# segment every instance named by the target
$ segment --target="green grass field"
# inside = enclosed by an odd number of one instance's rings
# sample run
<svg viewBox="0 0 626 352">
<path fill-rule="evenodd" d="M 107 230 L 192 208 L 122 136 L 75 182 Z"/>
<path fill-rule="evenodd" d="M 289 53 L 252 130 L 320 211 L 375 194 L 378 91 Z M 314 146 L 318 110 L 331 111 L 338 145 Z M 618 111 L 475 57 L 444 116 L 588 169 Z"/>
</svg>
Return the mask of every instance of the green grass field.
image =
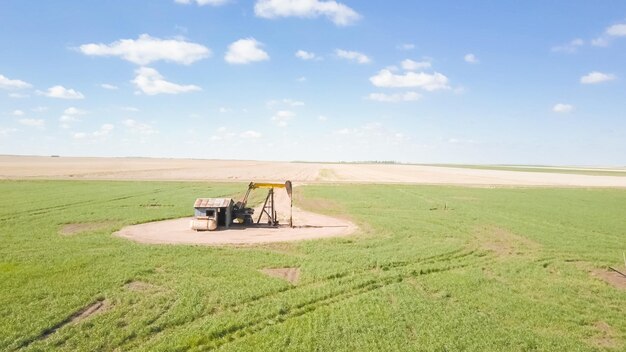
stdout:
<svg viewBox="0 0 626 352">
<path fill-rule="evenodd" d="M 428 164 L 428 166 L 433 166 L 450 167 L 471 169 L 488 170 L 510 171 L 525 172 L 553 173 L 586 175 L 599 176 L 611 176 L 626 177 L 626 169 L 618 169 L 588 168 L 562 167 L 536 166 L 494 165 L 477 165 L 455 164 Z"/>
<path fill-rule="evenodd" d="M 198 196 L 238 196 L 246 187 L 242 184 L 213 184 L 146 182 L 2 181 L 0 189 L 0 350 L 53 350 L 76 351 L 115 350 L 169 351 L 202 350 L 243 351 L 360 351 L 381 350 L 452 351 L 569 351 L 624 350 L 626 346 L 626 293 L 587 273 L 589 269 L 620 265 L 626 245 L 626 190 L 604 189 L 491 188 L 390 185 L 307 186 L 297 189 L 297 203 L 308 209 L 352 218 L 362 229 L 355 235 L 342 238 L 247 247 L 221 247 L 142 245 L 112 236 L 113 231 L 129 224 L 190 215 L 192 202 Z M 301 279 L 296 285 L 260 273 L 261 268 L 300 267 Z M 93 229 L 69 236 L 58 234 L 65 224 L 94 223 Z M 97 313 L 79 320 L 74 318 L 82 309 L 99 302 L 103 305 Z"/>
</svg>

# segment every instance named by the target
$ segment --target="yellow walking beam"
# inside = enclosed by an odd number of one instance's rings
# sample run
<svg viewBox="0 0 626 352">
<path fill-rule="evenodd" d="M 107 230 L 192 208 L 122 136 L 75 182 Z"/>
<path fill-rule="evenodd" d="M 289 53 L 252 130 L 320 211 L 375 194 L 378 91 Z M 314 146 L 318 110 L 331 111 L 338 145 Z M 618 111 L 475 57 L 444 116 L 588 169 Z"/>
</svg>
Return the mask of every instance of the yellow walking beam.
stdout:
<svg viewBox="0 0 626 352">
<path fill-rule="evenodd" d="M 257 183 L 251 182 L 249 186 L 249 188 L 253 189 L 262 188 L 285 188 L 287 184 L 283 183 Z"/>
</svg>

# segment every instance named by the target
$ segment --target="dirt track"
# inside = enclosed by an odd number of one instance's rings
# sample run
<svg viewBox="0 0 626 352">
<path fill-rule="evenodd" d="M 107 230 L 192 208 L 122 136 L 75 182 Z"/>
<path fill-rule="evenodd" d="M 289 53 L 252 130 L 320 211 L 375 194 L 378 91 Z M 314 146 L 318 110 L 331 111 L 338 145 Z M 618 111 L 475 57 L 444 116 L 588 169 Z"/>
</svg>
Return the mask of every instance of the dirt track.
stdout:
<svg viewBox="0 0 626 352">
<path fill-rule="evenodd" d="M 336 183 L 404 183 L 427 184 L 483 185 L 557 186 L 580 187 L 626 187 L 626 177 L 618 176 L 599 176 L 558 173 L 487 170 L 447 167 L 414 165 L 356 164 L 293 163 L 285 162 L 170 159 L 131 158 L 68 158 L 0 156 L 0 179 L 22 179 L 26 178 L 51 179 L 160 180 L 232 181 L 248 182 L 253 181 L 273 181 L 289 179 L 297 183 L 331 182 Z"/>
</svg>

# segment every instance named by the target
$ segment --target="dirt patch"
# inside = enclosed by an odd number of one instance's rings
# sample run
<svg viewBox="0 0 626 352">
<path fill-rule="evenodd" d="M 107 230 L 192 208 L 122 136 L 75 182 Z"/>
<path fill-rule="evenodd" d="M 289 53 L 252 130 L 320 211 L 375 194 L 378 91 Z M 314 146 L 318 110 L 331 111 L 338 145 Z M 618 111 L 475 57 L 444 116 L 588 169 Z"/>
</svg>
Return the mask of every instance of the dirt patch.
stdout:
<svg viewBox="0 0 626 352">
<path fill-rule="evenodd" d="M 292 268 L 270 268 L 262 269 L 261 272 L 269 276 L 278 278 L 286 280 L 292 284 L 296 284 L 298 282 L 300 275 L 300 269 L 291 267 Z"/>
<path fill-rule="evenodd" d="M 493 226 L 477 227 L 476 234 L 476 240 L 478 247 L 492 252 L 501 257 L 527 255 L 539 249 L 540 245 L 533 241 L 525 237 L 517 235 L 504 228 Z"/>
<path fill-rule="evenodd" d="M 97 222 L 77 223 L 63 225 L 61 229 L 59 230 L 59 234 L 66 236 L 76 235 L 77 234 L 87 232 L 100 230 L 105 229 L 111 226 L 115 222 L 111 221 L 105 221 L 101 222 Z"/>
<path fill-rule="evenodd" d="M 71 324 L 77 323 L 90 317 L 96 314 L 102 313 L 107 310 L 110 306 L 110 302 L 107 300 L 100 300 L 86 307 L 82 310 L 74 314 L 70 319 L 68 323 Z"/>
<path fill-rule="evenodd" d="M 154 285 L 145 282 L 139 281 L 132 281 L 123 286 L 130 291 L 138 292 L 151 291 L 158 289 L 158 287 Z"/>
<path fill-rule="evenodd" d="M 599 332 L 597 336 L 595 336 L 589 341 L 591 345 L 603 348 L 612 348 L 621 347 L 621 343 L 618 339 L 615 331 L 610 325 L 603 321 L 599 321 L 594 324 L 594 328 Z"/>
<path fill-rule="evenodd" d="M 110 302 L 107 300 L 101 299 L 77 311 L 63 321 L 44 331 L 38 338 L 40 340 L 46 339 L 64 326 L 69 325 L 76 324 L 96 314 L 102 313 L 107 310 L 110 306 Z M 22 345 L 22 347 L 25 347 L 36 340 L 31 340 Z"/>
<path fill-rule="evenodd" d="M 293 206 L 293 221 L 294 227 L 283 225 L 278 227 L 256 226 L 233 226 L 227 230 L 199 232 L 190 229 L 190 218 L 186 218 L 154 222 L 130 226 L 124 228 L 113 235 L 142 243 L 159 244 L 194 244 L 218 246 L 223 245 L 246 245 L 279 242 L 284 242 L 344 236 L 352 234 L 357 230 L 357 226 L 350 221 L 306 211 Z M 287 224 L 289 217 L 289 199 L 285 190 L 275 190 L 274 198 L 280 224 Z M 255 216 L 261 212 L 257 208 Z"/>
<path fill-rule="evenodd" d="M 310 225 L 293 227 L 283 226 L 273 228 L 263 227 L 242 227 L 234 226 L 230 229 L 226 230 L 199 232 L 191 230 L 189 224 L 192 218 L 186 218 L 154 222 L 130 226 L 124 228 L 113 235 L 141 243 L 154 244 L 179 244 L 216 246 L 225 245 L 248 245 L 306 240 L 344 236 L 354 233 L 357 228 L 353 223 L 317 214 L 307 215 Z"/>
<path fill-rule="evenodd" d="M 591 269 L 591 275 L 597 277 L 601 279 L 612 286 L 622 290 L 626 290 L 626 278 L 616 272 L 605 269 Z"/>
</svg>

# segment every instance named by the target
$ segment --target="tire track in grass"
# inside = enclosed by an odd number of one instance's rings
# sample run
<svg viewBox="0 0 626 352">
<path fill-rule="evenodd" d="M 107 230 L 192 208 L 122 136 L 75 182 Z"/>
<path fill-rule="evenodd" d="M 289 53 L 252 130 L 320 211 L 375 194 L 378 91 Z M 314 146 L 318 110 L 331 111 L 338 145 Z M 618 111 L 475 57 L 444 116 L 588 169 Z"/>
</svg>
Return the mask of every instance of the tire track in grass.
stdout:
<svg viewBox="0 0 626 352">
<path fill-rule="evenodd" d="M 264 299 L 275 297 L 283 293 L 289 293 L 293 290 L 299 290 L 331 283 L 336 280 L 352 280 L 356 277 L 368 274 L 374 269 L 380 269 L 389 275 L 400 275 L 393 272 L 412 265 L 423 265 L 443 263 L 462 258 L 478 258 L 473 250 L 468 251 L 461 248 L 455 250 L 424 258 L 411 262 L 401 261 L 379 264 L 357 271 L 348 271 L 327 276 L 321 280 L 314 281 L 302 286 L 289 286 L 269 294 L 253 297 L 246 301 L 212 308 L 208 315 L 212 316 L 218 312 L 224 311 L 239 314 L 254 303 Z M 389 278 L 370 279 L 356 286 L 304 302 L 297 304 L 289 310 L 290 314 L 280 313 L 267 316 L 262 320 L 242 325 L 237 328 L 232 327 L 227 330 L 237 333 L 243 329 L 247 329 L 259 325 L 254 329 L 259 331 L 272 324 L 271 320 L 278 317 L 281 322 L 284 317 L 295 317 L 303 315 L 316 309 L 316 302 L 330 302 L 322 305 L 331 304 L 344 296 L 348 298 L 359 294 L 371 291 L 368 287 L 377 288 L 386 286 Z M 24 341 L 15 349 L 25 348 L 37 341 L 44 340 L 66 325 L 72 322 L 75 316 L 81 314 L 86 308 L 82 308 L 64 320 L 45 330 L 41 333 Z M 159 334 L 181 326 L 189 325 L 208 316 L 203 315 L 182 324 L 169 327 L 162 324 L 152 324 L 165 317 L 172 307 L 170 306 L 152 318 L 146 330 Z M 413 275 L 422 275 L 442 271 L 436 268 L 423 268 L 418 271 L 413 270 Z M 123 340 L 118 347 L 130 342 L 142 336 Z M 216 335 L 230 336 L 227 332 L 221 332 Z M 443 270 L 451 270 L 456 267 L 448 267 Z M 457 267 L 469 266 L 469 264 Z"/>
<path fill-rule="evenodd" d="M 176 193 L 185 189 L 193 189 L 199 186 L 192 184 L 188 185 L 184 184 L 176 187 L 156 188 L 145 192 L 141 192 L 105 200 L 101 200 L 91 199 L 80 201 L 45 207 L 18 211 L 12 213 L 0 214 L 2 216 L 8 216 L 6 217 L 0 218 L 0 221 L 14 218 L 26 214 L 30 215 L 33 212 L 37 212 L 49 210 L 64 210 L 68 208 L 89 204 L 96 204 L 105 203 L 153 194 L 162 193 L 165 191 L 170 191 Z M 104 196 L 111 192 L 103 192 Z M 221 195 L 216 197 L 221 197 Z"/>
<path fill-rule="evenodd" d="M 346 279 L 350 279 L 356 276 L 370 273 L 374 269 L 386 270 L 387 266 L 390 268 L 401 268 L 409 265 L 422 264 L 432 264 L 453 259 L 459 259 L 472 255 L 476 252 L 472 250 L 469 251 L 463 248 L 459 248 L 454 250 L 427 257 L 421 258 L 412 262 L 390 262 L 386 264 L 378 264 L 374 266 L 369 266 L 363 269 L 346 271 L 329 275 L 319 280 L 314 281 L 296 286 L 292 285 L 285 286 L 275 291 L 260 295 L 250 297 L 249 299 L 219 306 L 213 307 L 208 315 L 227 312 L 239 312 L 248 307 L 262 300 L 274 298 L 282 294 L 287 294 L 293 291 L 300 291 L 315 286 L 325 285 L 331 283 L 336 280 Z M 207 315 L 203 315 L 188 321 L 177 324 L 164 328 L 161 325 L 148 327 L 149 330 L 154 330 L 159 331 L 159 335 L 170 330 L 186 326 L 206 317 Z M 149 339 L 158 337 L 157 334 Z"/>
<path fill-rule="evenodd" d="M 35 335 L 25 339 L 20 343 L 13 350 L 25 348 L 29 346 L 36 341 L 45 340 L 66 325 L 77 323 L 79 318 L 86 312 L 92 314 L 91 309 L 97 312 L 101 309 L 104 299 L 99 299 L 87 307 L 83 307 L 75 311 L 62 321 L 56 323 L 50 327 L 46 328 L 39 333 Z M 90 200 L 70 203 L 35 209 L 39 212 L 23 211 L 12 213 L 8 218 L 0 218 L 0 221 L 4 221 L 17 218 L 27 212 L 29 216 L 45 214 L 54 211 L 70 209 L 70 208 L 87 204 L 101 204 L 139 197 L 152 194 L 162 193 L 166 189 L 156 189 L 148 192 L 141 192 L 126 196 L 103 200 Z M 170 307 L 151 320 L 152 323 L 157 320 L 168 311 Z M 171 191 L 175 192 L 185 188 L 190 188 L 190 186 L 182 186 Z"/>
<path fill-rule="evenodd" d="M 442 257 L 446 254 L 430 257 L 431 262 L 425 263 L 425 260 L 396 266 L 383 271 L 384 278 L 367 278 L 360 283 L 349 288 L 336 290 L 332 293 L 327 293 L 302 303 L 298 303 L 287 309 L 282 309 L 277 313 L 268 314 L 251 322 L 238 323 L 212 333 L 208 339 L 199 345 L 212 349 L 253 333 L 259 332 L 268 326 L 273 325 L 277 322 L 283 322 L 290 318 L 298 317 L 316 310 L 318 302 L 323 306 L 332 304 L 388 285 L 392 283 L 402 281 L 409 277 L 414 277 L 453 270 L 458 268 L 471 267 L 477 265 L 483 265 L 489 262 L 492 258 L 476 255 L 474 250 L 462 255 L 447 257 L 436 260 L 432 257 Z M 351 275 L 332 275 L 330 279 L 324 279 L 320 281 L 315 281 L 303 287 L 296 286 L 290 289 L 281 290 L 264 296 L 263 298 L 273 298 L 282 293 L 289 293 L 294 290 L 306 288 L 314 285 L 327 284 L 336 279 L 344 279 L 354 281 L 356 276 L 371 275 L 371 270 L 376 268 L 369 267 Z M 243 314 L 244 310 L 262 298 L 259 298 L 242 303 L 226 306 L 224 310 L 215 310 L 224 313 Z M 205 320 L 214 315 L 208 314 L 180 325 L 164 329 L 157 335 L 151 337 L 146 342 L 153 340 L 164 333 L 196 323 L 200 320 Z M 478 260 L 474 262 L 462 263 L 440 267 L 424 267 L 424 264 L 438 264 L 445 263 L 455 259 L 465 258 Z M 416 267 L 408 273 L 397 272 L 403 268 L 410 268 L 411 264 Z M 463 250 L 456 250 L 450 252 L 459 252 Z"/>
<path fill-rule="evenodd" d="M 422 258 L 412 262 L 398 261 L 399 262 L 392 261 L 385 264 L 378 264 L 374 266 L 369 266 L 363 269 L 357 270 L 351 270 L 332 274 L 315 281 L 303 284 L 286 286 L 276 291 L 261 295 L 251 297 L 250 299 L 225 305 L 220 308 L 225 309 L 235 309 L 242 308 L 263 299 L 272 297 L 279 294 L 294 290 L 304 289 L 308 287 L 325 283 L 334 280 L 341 279 L 358 275 L 368 272 L 374 269 L 386 267 L 394 268 L 421 263 L 433 263 L 437 262 L 439 258 L 449 258 L 447 257 L 464 251 L 463 247 L 452 251 L 428 257 Z M 468 251 L 457 256 L 452 256 L 448 259 L 462 258 L 472 254 L 476 251 Z"/>
<path fill-rule="evenodd" d="M 235 324 L 231 326 L 212 333 L 206 338 L 206 342 L 201 341 L 193 347 L 210 350 L 214 350 L 224 345 L 236 342 L 240 339 L 254 335 L 269 327 L 284 323 L 289 320 L 303 316 L 312 313 L 318 309 L 336 304 L 364 294 L 369 293 L 396 283 L 400 283 L 410 277 L 415 277 L 437 273 L 447 272 L 452 270 L 471 266 L 471 263 L 447 266 L 440 268 L 432 268 L 422 269 L 418 272 L 415 270 L 408 274 L 403 274 L 393 273 L 382 279 L 369 279 L 350 288 L 334 294 L 327 294 L 319 298 L 313 299 L 303 303 L 297 304 L 293 307 L 288 309 L 282 309 L 277 313 L 271 314 L 251 322 L 240 324 Z"/>
<path fill-rule="evenodd" d="M 47 214 L 53 211 L 67 210 L 79 206 L 99 204 L 104 204 L 138 197 L 155 194 L 163 193 L 166 191 L 171 191 L 176 193 L 182 189 L 191 188 L 188 186 L 184 186 L 173 189 L 157 189 L 145 192 L 137 193 L 125 196 L 117 197 L 111 199 L 101 200 L 96 200 L 92 199 L 83 201 L 64 204 L 54 206 L 35 209 L 20 211 L 8 214 L 6 217 L 0 218 L 0 221 L 5 221 L 18 218 L 21 216 L 26 215 L 30 216 Z M 218 195 L 215 197 L 224 197 L 229 195 Z"/>
<path fill-rule="evenodd" d="M 107 309 L 107 301 L 103 298 L 99 298 L 91 303 L 75 311 L 64 319 L 41 331 L 38 335 L 25 339 L 14 348 L 14 351 L 25 348 L 38 341 L 42 341 L 54 334 L 60 329 L 68 325 L 76 324 L 85 319 L 103 310 Z"/>
<path fill-rule="evenodd" d="M 33 215 L 41 215 L 49 213 L 52 211 L 66 210 L 74 207 L 92 204 L 103 204 L 142 196 L 151 194 L 160 193 L 164 190 L 162 189 L 157 189 L 149 192 L 145 192 L 137 193 L 132 195 L 117 197 L 111 199 L 103 200 L 96 200 L 92 199 L 83 201 L 76 202 L 41 208 L 32 209 L 28 210 L 20 211 L 8 214 L 6 217 L 0 218 L 0 221 L 4 221 L 14 219 L 24 215 L 32 216 Z"/>
</svg>

